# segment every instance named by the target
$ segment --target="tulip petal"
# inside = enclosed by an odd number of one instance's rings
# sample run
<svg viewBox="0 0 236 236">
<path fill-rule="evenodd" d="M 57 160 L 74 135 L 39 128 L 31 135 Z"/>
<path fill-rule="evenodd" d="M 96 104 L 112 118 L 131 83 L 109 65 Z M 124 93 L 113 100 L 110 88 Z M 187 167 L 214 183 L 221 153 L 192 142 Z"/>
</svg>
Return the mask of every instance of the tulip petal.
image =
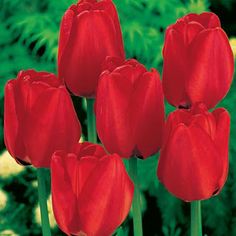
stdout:
<svg viewBox="0 0 236 236">
<path fill-rule="evenodd" d="M 107 154 L 102 146 L 95 144 L 87 142 L 83 142 L 81 146 L 83 147 L 80 150 L 79 156 L 80 155 L 81 156 L 94 156 L 99 158 Z"/>
<path fill-rule="evenodd" d="M 99 161 L 99 159 L 93 156 L 83 156 L 79 161 L 77 167 L 77 174 L 76 178 L 77 180 L 75 184 L 76 184 L 75 188 L 77 197 L 79 197 L 80 193 L 89 177 L 93 172 L 95 168 Z"/>
<path fill-rule="evenodd" d="M 102 66 L 103 74 L 105 70 L 106 73 L 107 69 L 110 73 L 111 72 L 117 67 L 121 66 L 124 61 L 122 58 L 116 57 L 107 56 Z"/>
<path fill-rule="evenodd" d="M 47 90 L 42 93 L 35 102 L 32 108 L 26 118 L 25 137 L 26 148 L 34 166 L 37 167 L 50 167 L 50 162 L 51 156 L 55 150 L 62 149 L 68 151 L 72 149 L 73 145 L 79 141 L 81 133 L 80 125 L 71 100 L 65 88 L 61 87 L 60 89 L 54 89 L 52 88 Z"/>
<path fill-rule="evenodd" d="M 132 85 L 131 81 L 117 73 L 113 73 L 109 75 L 104 74 L 101 78 L 98 86 L 96 104 L 96 116 L 97 130 L 99 137 L 104 145 L 110 153 L 119 153 L 123 157 L 130 157 L 134 148 L 134 139 L 133 134 L 131 128 L 131 121 L 129 117 L 130 107 L 130 101 L 131 97 Z"/>
<path fill-rule="evenodd" d="M 188 91 L 188 95 L 193 103 L 197 101 L 205 103 L 209 109 L 213 107 L 225 96 L 229 89 L 232 81 L 234 68 L 234 64 L 233 55 L 226 35 L 222 29 L 218 28 L 203 31 L 193 40 L 189 50 L 189 77 L 186 81 L 186 90 Z M 222 55 L 224 56 L 224 60 L 222 60 Z"/>
<path fill-rule="evenodd" d="M 198 127 L 205 131 L 211 138 L 213 140 L 214 140 L 216 133 L 216 124 L 214 116 L 210 113 L 206 112 L 208 113 L 202 114 L 198 114 L 193 116 L 191 121 L 191 125 L 197 126 Z"/>
<path fill-rule="evenodd" d="M 166 35 L 164 48 L 163 53 L 164 60 L 163 65 L 163 88 L 165 96 L 169 103 L 173 105 L 178 107 L 180 105 L 185 106 L 189 104 L 189 100 L 187 95 L 185 91 L 184 85 L 188 75 L 188 64 L 186 46 L 185 48 L 184 40 L 180 34 L 176 30 L 170 29 Z M 181 56 L 181 61 L 180 58 L 180 54 Z"/>
<path fill-rule="evenodd" d="M 142 75 L 136 85 L 135 90 L 133 94 L 131 103 L 132 105 L 130 113 L 132 124 L 134 131 L 135 142 L 137 146 L 138 155 L 145 158 L 157 152 L 161 145 L 162 135 L 162 131 L 164 124 L 164 106 L 162 86 L 161 84 L 160 77 L 157 71 L 153 69 L 152 72 L 147 72 Z M 152 138 L 147 139 L 148 136 L 151 136 Z"/>
<path fill-rule="evenodd" d="M 179 198 L 186 201 L 202 200 L 209 198 L 217 192 L 220 187 L 219 184 L 219 173 L 221 173 L 221 163 L 219 155 L 214 144 L 211 139 L 203 130 L 198 128 L 193 125 L 188 128 L 184 124 L 179 124 L 173 132 L 165 148 L 161 152 L 158 167 L 158 176 L 160 180 L 170 192 Z"/>
<path fill-rule="evenodd" d="M 228 173 L 228 167 L 229 163 L 228 162 L 229 146 L 230 126 L 230 116 L 226 109 L 220 108 L 219 108 L 212 112 L 213 116 L 214 115 L 216 122 L 216 126 L 215 145 L 218 147 L 221 159 L 222 172 L 222 176 L 220 180 L 220 184 L 221 188 L 219 189 L 220 191 L 226 181 Z"/>
<path fill-rule="evenodd" d="M 4 140 L 7 148 L 9 152 L 16 160 L 19 159 L 25 162 L 30 163 L 30 161 L 27 157 L 22 133 L 24 129 L 22 126 L 23 126 L 23 117 L 25 113 L 25 100 L 21 97 L 26 94 L 23 94 L 19 93 L 15 87 L 16 86 L 18 81 L 14 80 L 12 80 L 7 83 L 5 87 L 4 108 Z"/>
<path fill-rule="evenodd" d="M 121 159 L 118 155 L 115 154 L 111 156 L 106 156 L 102 158 L 92 174 L 91 174 L 83 188 L 79 198 L 80 206 L 79 212 L 81 221 L 81 229 L 88 235 L 98 236 L 105 235 L 111 235 L 114 231 L 122 222 L 126 217 L 130 209 L 133 195 L 134 187 L 126 172 Z"/>
<path fill-rule="evenodd" d="M 185 16 L 184 19 L 188 22 L 197 22 L 199 23 L 206 28 L 212 28 L 221 27 L 221 24 L 219 19 L 217 15 L 211 12 L 205 12 L 199 15 L 194 13 L 191 13 Z"/>
<path fill-rule="evenodd" d="M 63 52 L 68 42 L 70 36 L 73 20 L 75 16 L 75 12 L 71 9 L 69 8 L 65 13 L 62 19 L 60 27 L 59 45 L 58 50 L 58 65 L 59 65 L 61 58 Z"/>
<path fill-rule="evenodd" d="M 128 80 L 129 80 L 131 84 L 135 87 L 135 83 L 138 81 L 143 74 L 143 73 L 147 72 L 146 68 L 141 64 L 136 61 L 137 60 L 132 59 L 131 60 L 127 60 L 124 64 L 118 67 L 114 70 L 115 73 L 119 73 Z"/>
<path fill-rule="evenodd" d="M 115 5 L 113 4 L 111 0 L 107 0 L 105 1 L 100 1 L 96 3 L 96 9 L 104 10 L 112 19 L 115 25 L 116 32 L 117 34 L 118 40 L 120 43 L 119 45 L 120 49 L 119 49 L 121 53 L 121 58 L 124 59 L 125 57 L 125 53 L 124 48 L 122 34 L 119 19 Z"/>
<path fill-rule="evenodd" d="M 77 157 L 72 154 L 68 156 L 64 153 L 57 153 L 59 152 L 53 154 L 51 165 L 51 182 L 52 200 L 54 215 L 57 222 L 59 226 L 63 231 L 69 235 L 78 233 L 80 231 L 78 211 L 77 210 L 77 198 L 72 186 L 76 176 L 75 176 L 77 165 Z"/>
<path fill-rule="evenodd" d="M 192 22 L 186 25 L 186 33 L 185 31 L 186 37 L 186 44 L 189 45 L 192 41 L 198 34 L 199 33 L 203 30 L 204 30 L 203 26 L 200 24 L 196 22 Z"/>
<path fill-rule="evenodd" d="M 170 135 L 177 125 L 180 123 L 187 125 L 189 125 L 191 120 L 191 112 L 190 114 L 189 110 L 183 109 L 177 109 L 177 110 L 173 112 L 168 115 L 167 120 L 165 124 L 164 132 L 163 136 L 162 147 L 165 147 L 169 138 L 170 138 Z"/>
<path fill-rule="evenodd" d="M 96 3 L 96 0 L 94 1 L 90 0 L 92 1 L 88 1 L 88 0 L 86 1 L 79 1 L 75 7 L 74 11 L 75 11 L 77 15 L 78 15 L 84 11 L 90 11 L 93 7 L 94 3 Z"/>
</svg>

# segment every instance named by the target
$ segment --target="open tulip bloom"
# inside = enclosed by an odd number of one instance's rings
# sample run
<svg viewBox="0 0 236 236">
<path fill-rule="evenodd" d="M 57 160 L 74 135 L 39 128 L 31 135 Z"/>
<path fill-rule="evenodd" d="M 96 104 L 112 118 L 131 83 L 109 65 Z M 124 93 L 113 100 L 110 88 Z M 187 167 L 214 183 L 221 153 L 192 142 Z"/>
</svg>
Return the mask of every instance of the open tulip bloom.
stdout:
<svg viewBox="0 0 236 236">
<path fill-rule="evenodd" d="M 228 171 L 228 146 L 230 126 L 230 118 L 228 112 L 222 108 L 215 109 L 212 113 L 208 112 L 206 106 L 203 104 L 196 104 L 189 110 L 183 109 L 177 110 L 170 114 L 167 120 L 166 125 L 164 138 L 158 166 L 158 175 L 159 179 L 172 194 L 185 201 L 190 201 L 207 199 L 220 192 L 226 180 Z"/>
<path fill-rule="evenodd" d="M 95 98 L 96 89 L 100 73 L 102 72 L 102 64 L 106 57 L 107 56 L 113 56 L 120 57 L 124 59 L 125 55 L 123 45 L 123 41 L 118 16 L 114 5 L 111 0 L 103 0 L 99 1 L 93 0 L 80 0 L 77 5 L 72 5 L 65 13 L 61 23 L 60 34 L 58 59 L 59 77 L 63 80 L 70 91 L 76 95 L 91 98 Z"/>
<path fill-rule="evenodd" d="M 60 228 L 68 235 L 106 236 L 111 235 L 114 231 L 125 219 L 130 209 L 134 190 L 133 184 L 126 171 L 121 159 L 117 154 L 107 155 L 101 146 L 89 143 L 84 143 L 75 145 L 73 152 L 69 153 L 62 151 L 55 152 L 52 158 L 52 164 L 51 168 L 52 174 L 52 197 L 54 214 Z"/>
<path fill-rule="evenodd" d="M 81 127 L 72 103 L 70 96 L 65 87 L 57 77 L 53 74 L 45 72 L 37 72 L 33 70 L 20 71 L 17 78 L 9 81 L 5 87 L 4 120 L 4 133 L 5 143 L 8 150 L 18 163 L 25 164 L 31 164 L 36 167 L 44 167 L 49 168 L 52 154 L 55 150 L 62 149 L 70 151 L 73 145 L 79 141 L 81 134 Z"/>
<path fill-rule="evenodd" d="M 188 107 L 197 102 L 204 102 L 209 109 L 214 107 L 218 103 L 219 103 L 229 90 L 233 78 L 234 66 L 234 62 L 233 53 L 226 34 L 221 27 L 219 18 L 214 13 L 206 12 L 199 15 L 195 14 L 188 14 L 182 18 L 178 19 L 176 23 L 168 27 L 166 31 L 163 53 L 163 58 L 164 62 L 163 69 L 163 86 L 164 94 L 169 103 L 177 107 Z"/>
<path fill-rule="evenodd" d="M 4 114 L 4 136 L 6 148 L 19 164 L 31 164 L 37 168 L 39 198 L 43 236 L 51 236 L 47 210 L 45 180 L 42 168 L 50 168 L 53 211 L 60 229 L 68 235 L 109 236 L 120 226 L 127 216 L 132 205 L 134 236 L 143 236 L 138 177 L 137 158 L 145 159 L 161 150 L 157 173 L 159 179 L 170 193 L 185 201 L 191 202 L 191 236 L 201 236 L 200 200 L 208 199 L 220 192 L 226 182 L 228 171 L 228 148 L 230 128 L 230 116 L 225 108 L 218 108 L 210 112 L 226 95 L 231 85 L 234 68 L 233 54 L 226 35 L 220 25 L 219 19 L 214 13 L 189 14 L 181 18 L 167 29 L 164 43 L 163 88 L 158 71 L 154 69 L 148 70 L 135 59 L 126 60 L 118 15 L 112 0 L 80 0 L 76 5 L 72 5 L 65 13 L 61 22 L 58 59 L 58 79 L 54 74 L 29 70 L 19 72 L 17 78 L 7 82 L 5 89 Z M 85 97 L 87 101 L 87 110 L 88 142 L 78 143 L 81 136 L 81 127 L 68 90 L 75 95 Z M 169 103 L 179 108 L 170 114 L 165 123 L 164 95 Z M 126 172 L 122 158 L 129 158 L 130 178 Z M 104 147 L 96 144 L 97 138 L 94 112 L 96 117 L 98 135 Z M 93 99 L 96 95 L 96 102 L 94 107 Z"/>
<path fill-rule="evenodd" d="M 146 158 L 158 151 L 161 145 L 162 130 L 164 125 L 164 112 L 163 93 L 159 73 L 153 68 L 149 73 L 145 67 L 134 59 L 123 61 L 116 58 L 108 58 L 104 67 L 107 69 L 101 74 L 97 91 L 95 111 L 96 115 L 97 129 L 99 137 L 107 150 L 111 153 L 117 153 L 122 157 L 129 158 L 133 156 L 137 156 L 142 158 Z"/>
</svg>

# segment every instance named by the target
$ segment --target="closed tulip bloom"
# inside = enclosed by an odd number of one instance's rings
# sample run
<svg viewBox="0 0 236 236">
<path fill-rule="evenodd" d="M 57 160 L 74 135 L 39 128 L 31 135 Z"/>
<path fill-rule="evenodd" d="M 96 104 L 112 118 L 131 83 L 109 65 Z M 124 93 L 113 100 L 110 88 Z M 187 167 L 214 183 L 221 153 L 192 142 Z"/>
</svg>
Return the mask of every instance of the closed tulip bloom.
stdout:
<svg viewBox="0 0 236 236">
<path fill-rule="evenodd" d="M 99 1 L 93 0 L 80 0 L 77 5 L 72 5 L 65 13 L 61 23 L 59 45 L 58 63 L 59 73 L 59 77 L 63 80 L 70 91 L 76 95 L 87 97 L 94 97 L 96 90 L 99 76 L 102 71 L 102 64 L 106 57 L 107 56 L 113 56 L 125 58 L 122 36 L 118 16 L 114 5 L 111 0 L 103 0 Z"/>
<path fill-rule="evenodd" d="M 228 112 L 222 108 L 218 108 L 211 113 L 207 111 L 207 107 L 203 104 L 195 104 L 191 110 L 177 110 L 170 114 L 167 120 L 166 125 L 162 150 L 161 151 L 157 172 L 159 180 L 163 183 L 167 190 L 177 197 L 185 201 L 190 201 L 207 199 L 220 192 L 227 178 L 228 168 L 228 146 L 230 127 L 230 118 Z"/>
<path fill-rule="evenodd" d="M 73 152 L 69 153 L 62 151 L 55 152 L 52 158 L 51 167 L 52 178 L 51 182 L 52 186 L 52 199 L 55 218 L 61 230 L 68 235 L 106 236 L 112 235 L 114 231 L 125 219 L 130 209 L 133 195 L 134 187 L 132 182 L 127 174 L 123 163 L 121 159 L 117 154 L 107 155 L 101 146 L 89 143 L 76 144 Z"/>
<path fill-rule="evenodd" d="M 189 107 L 196 102 L 201 102 L 205 103 L 208 109 L 212 108 L 224 98 L 230 87 L 233 78 L 234 64 L 233 54 L 226 34 L 221 27 L 219 18 L 214 13 L 206 12 L 199 15 L 195 14 L 189 14 L 180 19 L 174 24 L 169 26 L 166 32 L 163 53 L 164 60 L 163 75 L 163 86 L 164 94 L 169 103 L 177 107 Z"/>
<path fill-rule="evenodd" d="M 46 72 L 37 72 L 33 70 L 20 71 L 17 78 L 9 81 L 6 85 L 5 90 L 4 113 L 4 135 L 6 147 L 11 155 L 15 158 L 18 163 L 25 164 L 31 164 L 36 167 L 50 167 L 51 156 L 55 150 L 62 149 L 69 150 L 73 145 L 79 141 L 81 134 L 80 124 L 76 114 L 70 97 L 66 89 L 54 75 Z"/>
<path fill-rule="evenodd" d="M 101 74 L 96 97 L 96 105 L 95 109 L 97 129 L 99 137 L 107 150 L 111 153 L 117 153 L 121 156 L 127 158 L 134 156 L 145 158 L 155 153 L 159 150 L 161 143 L 162 131 L 164 123 L 164 112 L 163 95 L 161 83 L 158 72 L 153 68 L 149 73 L 143 65 L 134 60 L 128 60 L 124 62 L 111 58 L 107 58 L 107 63 L 108 69 Z"/>
</svg>

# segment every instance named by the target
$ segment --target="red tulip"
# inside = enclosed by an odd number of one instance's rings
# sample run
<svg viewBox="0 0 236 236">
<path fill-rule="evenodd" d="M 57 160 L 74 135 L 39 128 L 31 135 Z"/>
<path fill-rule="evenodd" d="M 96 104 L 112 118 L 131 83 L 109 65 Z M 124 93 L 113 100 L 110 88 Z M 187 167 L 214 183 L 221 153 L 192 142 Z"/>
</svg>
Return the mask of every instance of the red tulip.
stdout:
<svg viewBox="0 0 236 236">
<path fill-rule="evenodd" d="M 72 5 L 66 12 L 61 23 L 58 60 L 59 77 L 63 79 L 70 91 L 76 95 L 87 97 L 94 97 L 96 90 L 99 76 L 102 71 L 102 64 L 106 57 L 107 56 L 116 56 L 124 59 L 125 56 L 120 25 L 116 9 L 111 0 L 103 0 L 99 1 L 93 0 L 80 0 L 77 5 Z"/>
<path fill-rule="evenodd" d="M 160 180 L 170 193 L 183 200 L 188 201 L 207 199 L 220 192 L 227 178 L 228 168 L 228 146 L 230 126 L 230 118 L 228 112 L 222 108 L 218 108 L 211 113 L 207 111 L 207 107 L 203 104 L 197 104 L 190 110 L 177 110 L 170 114 L 167 120 L 162 150 L 160 156 L 157 173 Z"/>
<path fill-rule="evenodd" d="M 111 235 L 114 231 L 125 219 L 130 209 L 133 195 L 134 187 L 132 182 L 127 174 L 121 158 L 117 154 L 107 155 L 101 146 L 89 143 L 77 144 L 73 153 L 68 153 L 61 151 L 55 152 L 52 158 L 51 166 L 52 180 L 52 198 L 54 215 L 57 222 L 62 231 L 69 235 L 105 236 Z"/>
<path fill-rule="evenodd" d="M 163 86 L 164 94 L 169 103 L 177 107 L 188 107 L 197 102 L 202 102 L 206 104 L 209 109 L 214 107 L 227 93 L 230 87 L 233 78 L 234 64 L 233 54 L 227 36 L 221 27 L 219 18 L 215 14 L 207 12 L 199 15 L 195 14 L 189 14 L 180 19 L 174 24 L 168 27 L 165 38 L 165 42 L 163 52 L 164 61 L 163 76 Z"/>
<path fill-rule="evenodd" d="M 128 158 L 134 155 L 145 158 L 155 153 L 159 150 L 161 143 L 161 139 L 164 122 L 164 112 L 163 95 L 161 83 L 158 72 L 153 68 L 149 73 L 144 66 L 135 60 L 129 60 L 122 63 L 115 59 L 108 58 L 107 64 L 109 68 L 101 75 L 96 96 L 96 116 L 97 130 L 99 137 L 107 150 L 111 153 L 118 153 L 120 156 Z M 116 63 L 120 66 L 116 67 Z"/>
<path fill-rule="evenodd" d="M 71 146 L 79 141 L 81 133 L 80 124 L 78 120 L 69 95 L 66 89 L 54 75 L 46 72 L 37 72 L 32 69 L 27 71 L 22 71 L 18 74 L 17 79 L 10 80 L 7 84 L 5 88 L 4 121 L 4 133 L 5 143 L 8 150 L 18 163 L 25 164 L 31 164 L 37 167 L 49 167 L 51 156 L 55 150 L 62 149 L 70 150 Z"/>
</svg>

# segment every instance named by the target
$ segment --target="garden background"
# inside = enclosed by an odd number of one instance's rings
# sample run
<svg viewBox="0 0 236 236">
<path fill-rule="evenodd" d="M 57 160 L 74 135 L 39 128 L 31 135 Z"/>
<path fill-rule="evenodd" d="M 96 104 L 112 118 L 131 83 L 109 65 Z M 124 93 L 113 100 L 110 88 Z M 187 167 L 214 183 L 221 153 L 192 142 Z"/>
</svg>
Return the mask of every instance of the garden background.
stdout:
<svg viewBox="0 0 236 236">
<path fill-rule="evenodd" d="M 0 235 L 23 236 L 37 236 L 41 235 L 39 207 L 37 201 L 37 185 L 35 168 L 18 166 L 5 150 L 3 138 L 3 116 L 4 86 L 7 80 L 15 78 L 19 70 L 32 68 L 56 73 L 57 44 L 60 21 L 64 11 L 76 0 L 0 0 L 0 148 L 1 152 L 0 157 Z M 150 68 L 155 66 L 161 73 L 162 63 L 162 52 L 164 33 L 167 26 L 175 22 L 177 18 L 191 12 L 200 13 L 204 11 L 212 11 L 219 15 L 223 28 L 229 36 L 232 47 L 236 56 L 236 0 L 118 0 L 114 0 L 119 13 L 127 58 L 135 58 Z M 190 204 L 182 202 L 170 195 L 158 181 L 156 177 L 157 155 L 144 161 L 138 160 L 142 194 L 142 205 L 144 228 L 144 236 L 151 236 L 158 235 L 171 236 L 189 235 L 189 228 Z M 209 236 L 231 236 L 236 235 L 236 81 L 234 80 L 232 87 L 226 98 L 220 104 L 229 110 L 231 114 L 230 165 L 228 180 L 222 192 L 217 196 L 202 203 L 203 225 L 203 232 Z M 74 102 L 83 128 L 84 139 L 86 140 L 87 133 L 86 128 L 86 105 L 82 99 L 73 97 Z M 53 215 L 51 205 L 50 191 L 48 188 L 48 197 L 49 213 L 52 230 L 52 234 L 57 236 L 64 235 L 57 227 Z M 129 216 L 115 234 L 121 236 L 132 235 L 131 220 Z M 165 111 L 169 113 L 173 108 L 168 104 Z"/>
</svg>

